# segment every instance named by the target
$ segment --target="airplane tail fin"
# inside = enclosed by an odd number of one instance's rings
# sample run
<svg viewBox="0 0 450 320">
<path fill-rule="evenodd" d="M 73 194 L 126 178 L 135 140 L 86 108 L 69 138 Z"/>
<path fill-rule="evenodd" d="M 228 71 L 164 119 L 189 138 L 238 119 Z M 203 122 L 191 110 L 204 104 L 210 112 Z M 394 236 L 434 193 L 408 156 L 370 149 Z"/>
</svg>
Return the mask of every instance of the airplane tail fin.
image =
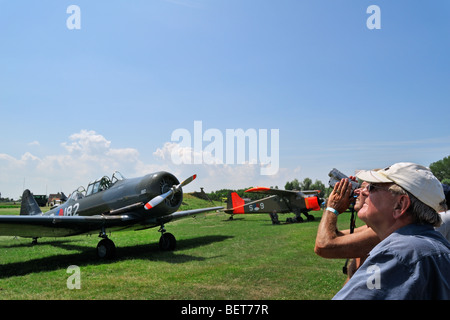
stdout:
<svg viewBox="0 0 450 320">
<path fill-rule="evenodd" d="M 244 213 L 244 209 L 245 201 L 235 192 L 230 192 L 228 197 L 226 213 L 235 214 L 240 214 Z"/>
<path fill-rule="evenodd" d="M 23 193 L 20 211 L 20 215 L 37 215 L 42 213 L 42 212 L 39 207 L 39 206 L 34 198 L 31 193 L 30 190 L 26 189 Z"/>
</svg>

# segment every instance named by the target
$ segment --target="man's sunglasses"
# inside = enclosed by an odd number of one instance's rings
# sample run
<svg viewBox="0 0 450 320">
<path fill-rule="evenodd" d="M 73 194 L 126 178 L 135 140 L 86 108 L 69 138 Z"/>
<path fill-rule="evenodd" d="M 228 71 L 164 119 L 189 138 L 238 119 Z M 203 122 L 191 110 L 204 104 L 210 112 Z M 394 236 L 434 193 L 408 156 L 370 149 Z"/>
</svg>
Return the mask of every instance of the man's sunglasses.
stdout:
<svg viewBox="0 0 450 320">
<path fill-rule="evenodd" d="M 369 184 L 365 186 L 366 187 L 360 189 L 361 192 L 364 192 L 366 190 L 370 193 L 371 193 L 378 189 L 388 191 L 388 188 L 385 188 L 385 185 L 383 186 L 373 184 L 369 183 Z"/>
</svg>

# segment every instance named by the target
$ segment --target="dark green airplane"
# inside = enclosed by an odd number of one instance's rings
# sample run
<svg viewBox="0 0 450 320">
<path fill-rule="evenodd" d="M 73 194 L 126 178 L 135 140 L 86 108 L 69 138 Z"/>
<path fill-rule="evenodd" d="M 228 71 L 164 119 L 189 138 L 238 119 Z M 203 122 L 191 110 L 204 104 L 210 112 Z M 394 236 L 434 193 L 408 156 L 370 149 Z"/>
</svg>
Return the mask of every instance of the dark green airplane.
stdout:
<svg viewBox="0 0 450 320">
<path fill-rule="evenodd" d="M 235 192 L 230 192 L 227 202 L 227 208 L 223 212 L 230 214 L 230 219 L 232 219 L 235 214 L 256 214 L 269 213 L 273 224 L 279 224 L 278 213 L 288 213 L 293 212 L 296 216 L 293 218 L 288 218 L 286 222 L 304 222 L 301 213 L 305 215 L 308 221 L 314 221 L 314 216 L 307 214 L 311 210 L 320 210 L 319 199 L 318 197 L 319 191 L 317 190 L 300 191 L 275 189 L 264 187 L 257 187 L 246 190 L 245 192 L 255 193 L 268 194 L 269 196 L 259 200 L 252 201 L 247 203 Z"/>
<path fill-rule="evenodd" d="M 181 204 L 183 199 L 182 187 L 193 181 L 197 175 L 192 176 L 180 183 L 175 176 L 167 172 L 158 172 L 136 178 L 126 179 L 117 171 L 110 178 L 105 176 L 88 184 L 87 190 L 82 187 L 73 192 L 65 203 L 43 214 L 29 190 L 24 190 L 19 216 L 0 215 L 0 235 L 7 236 L 17 236 L 33 238 L 33 243 L 37 243 L 37 237 L 64 237 L 98 232 L 102 239 L 97 246 L 97 253 L 100 258 L 112 258 L 115 253 L 115 244 L 108 238 L 107 233 L 113 231 L 134 229 L 139 230 L 160 226 L 161 237 L 159 243 L 161 250 L 174 250 L 176 245 L 176 238 L 170 233 L 166 233 L 164 224 L 177 219 L 209 211 L 218 210 L 224 207 L 214 207 L 183 211 L 177 211 Z"/>
</svg>

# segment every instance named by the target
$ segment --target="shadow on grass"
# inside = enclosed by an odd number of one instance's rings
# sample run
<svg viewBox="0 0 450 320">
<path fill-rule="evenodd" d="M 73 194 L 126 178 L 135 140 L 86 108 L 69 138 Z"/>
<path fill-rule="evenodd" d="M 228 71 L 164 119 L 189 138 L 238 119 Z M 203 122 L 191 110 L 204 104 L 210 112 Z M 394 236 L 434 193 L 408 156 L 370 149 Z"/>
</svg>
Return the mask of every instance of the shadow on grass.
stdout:
<svg viewBox="0 0 450 320">
<path fill-rule="evenodd" d="M 33 273 L 44 272 L 66 268 L 71 265 L 83 266 L 94 265 L 109 264 L 129 259 L 139 259 L 153 261 L 163 261 L 176 264 L 192 261 L 203 261 L 207 259 L 203 257 L 197 257 L 180 253 L 178 252 L 188 249 L 223 241 L 233 237 L 225 236 L 216 235 L 214 236 L 204 236 L 195 238 L 178 240 L 176 251 L 160 251 L 157 244 L 133 245 L 124 247 L 118 246 L 116 249 L 116 259 L 104 260 L 98 258 L 96 254 L 96 248 L 76 245 L 76 241 L 61 240 L 44 243 L 50 245 L 58 247 L 65 250 L 76 250 L 76 253 L 64 254 L 5 264 L 0 264 L 0 278 L 6 278 L 14 276 L 21 276 Z M 12 248 L 31 245 L 11 245 Z"/>
</svg>

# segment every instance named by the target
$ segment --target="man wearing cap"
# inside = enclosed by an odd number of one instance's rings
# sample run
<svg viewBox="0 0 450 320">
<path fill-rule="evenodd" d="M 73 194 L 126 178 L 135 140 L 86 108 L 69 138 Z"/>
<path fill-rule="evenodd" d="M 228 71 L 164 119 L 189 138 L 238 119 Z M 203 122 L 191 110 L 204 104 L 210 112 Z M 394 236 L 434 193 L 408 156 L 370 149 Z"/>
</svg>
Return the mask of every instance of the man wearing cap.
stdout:
<svg viewBox="0 0 450 320">
<path fill-rule="evenodd" d="M 374 230 L 381 242 L 370 251 L 369 256 L 364 263 L 342 289 L 332 299 L 450 299 L 450 243 L 438 232 L 433 228 L 440 225 L 441 219 L 438 212 L 445 211 L 445 199 L 441 183 L 437 180 L 428 168 L 412 163 L 397 163 L 387 168 L 376 171 L 360 171 L 356 177 L 369 183 L 361 190 L 366 196 L 361 208 L 358 213 L 358 217 Z"/>
</svg>

